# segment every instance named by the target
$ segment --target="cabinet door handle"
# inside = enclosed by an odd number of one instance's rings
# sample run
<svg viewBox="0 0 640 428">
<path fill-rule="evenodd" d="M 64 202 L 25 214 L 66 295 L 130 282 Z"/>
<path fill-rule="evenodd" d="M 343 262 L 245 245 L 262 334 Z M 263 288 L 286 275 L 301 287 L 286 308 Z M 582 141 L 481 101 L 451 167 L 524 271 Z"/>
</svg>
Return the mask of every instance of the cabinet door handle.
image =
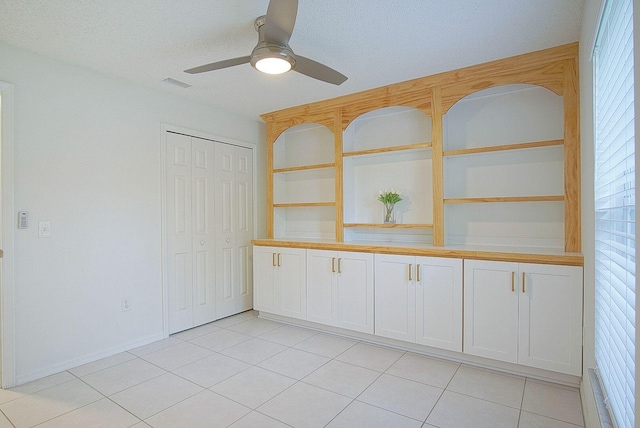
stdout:
<svg viewBox="0 0 640 428">
<path fill-rule="evenodd" d="M 420 264 L 416 264 L 416 279 L 419 283 L 421 281 L 420 266 Z"/>
<path fill-rule="evenodd" d="M 335 273 L 335 258 L 336 257 L 332 258 L 332 273 Z"/>
<path fill-rule="evenodd" d="M 341 258 L 338 258 L 338 273 L 341 274 Z"/>
<path fill-rule="evenodd" d="M 277 266 L 280 267 L 281 265 L 281 253 L 278 253 L 277 258 Z"/>
<path fill-rule="evenodd" d="M 525 293 L 525 272 L 522 272 L 522 293 Z"/>
<path fill-rule="evenodd" d="M 412 281 L 412 264 L 409 264 L 408 267 L 408 271 L 409 281 Z"/>
<path fill-rule="evenodd" d="M 512 292 L 515 292 L 515 272 L 512 272 L 511 279 L 511 284 Z"/>
<path fill-rule="evenodd" d="M 272 266 L 276 267 L 276 253 L 272 253 Z"/>
</svg>

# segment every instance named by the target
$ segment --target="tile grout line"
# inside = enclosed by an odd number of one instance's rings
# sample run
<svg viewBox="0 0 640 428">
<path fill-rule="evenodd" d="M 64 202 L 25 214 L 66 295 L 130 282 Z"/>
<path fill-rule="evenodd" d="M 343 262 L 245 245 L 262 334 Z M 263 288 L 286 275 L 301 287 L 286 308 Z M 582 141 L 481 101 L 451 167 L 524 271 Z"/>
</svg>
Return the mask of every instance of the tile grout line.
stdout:
<svg viewBox="0 0 640 428">
<path fill-rule="evenodd" d="M 441 393 L 431 409 L 423 422 L 423 425 L 427 423 L 427 421 L 435 409 L 442 398 L 445 392 L 451 383 L 451 382 L 462 366 L 462 364 L 458 363 L 458 366 L 453 374 L 447 383 L 447 385 L 443 388 Z"/>
</svg>

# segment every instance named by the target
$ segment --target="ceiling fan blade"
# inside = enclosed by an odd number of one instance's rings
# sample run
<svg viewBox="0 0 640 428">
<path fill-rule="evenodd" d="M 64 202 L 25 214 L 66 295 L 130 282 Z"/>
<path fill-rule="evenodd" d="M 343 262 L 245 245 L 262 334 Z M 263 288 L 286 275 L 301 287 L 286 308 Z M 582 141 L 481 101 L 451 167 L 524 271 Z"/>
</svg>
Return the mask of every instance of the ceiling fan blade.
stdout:
<svg viewBox="0 0 640 428">
<path fill-rule="evenodd" d="M 336 85 L 340 85 L 349 78 L 329 67 L 315 61 L 299 55 L 296 55 L 296 62 L 294 70 L 308 76 L 322 81 Z"/>
<path fill-rule="evenodd" d="M 282 45 L 287 45 L 292 33 L 296 19 L 298 4 L 298 0 L 271 0 L 268 7 L 264 27 L 265 40 Z"/>
<path fill-rule="evenodd" d="M 250 62 L 250 56 L 241 57 L 220 61 L 204 65 L 189 69 L 183 72 L 191 74 L 196 74 L 230 67 L 243 64 Z"/>
</svg>

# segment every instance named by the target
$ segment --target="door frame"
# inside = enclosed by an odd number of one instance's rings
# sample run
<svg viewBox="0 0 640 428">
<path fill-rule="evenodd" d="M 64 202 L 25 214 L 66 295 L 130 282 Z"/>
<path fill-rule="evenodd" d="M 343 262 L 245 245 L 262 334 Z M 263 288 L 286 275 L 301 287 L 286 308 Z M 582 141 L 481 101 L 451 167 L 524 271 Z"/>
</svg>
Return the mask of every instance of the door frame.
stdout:
<svg viewBox="0 0 640 428">
<path fill-rule="evenodd" d="M 167 152 L 167 147 L 166 134 L 170 132 L 211 141 L 214 143 L 220 143 L 232 145 L 249 149 L 252 151 L 253 187 L 253 196 L 252 200 L 253 208 L 253 234 L 252 238 L 256 239 L 258 215 L 256 215 L 257 203 L 257 144 L 220 136 L 169 124 L 161 123 L 161 200 L 161 257 L 162 275 L 163 327 L 163 338 L 169 337 L 168 300 L 168 293 L 167 268 L 168 264 L 167 241 L 167 206 L 166 193 L 167 189 L 166 182 L 167 174 L 166 170 Z"/>
<path fill-rule="evenodd" d="M 0 195 L 1 242 L 3 256 L 0 260 L 1 265 L 0 286 L 0 385 L 4 388 L 14 387 L 16 383 L 15 360 L 14 277 L 14 251 L 13 251 L 15 228 L 13 168 L 14 126 L 14 85 L 0 81 L 0 108 L 2 117 L 0 123 L 1 138 L 0 157 L 0 177 L 1 197 Z"/>
</svg>

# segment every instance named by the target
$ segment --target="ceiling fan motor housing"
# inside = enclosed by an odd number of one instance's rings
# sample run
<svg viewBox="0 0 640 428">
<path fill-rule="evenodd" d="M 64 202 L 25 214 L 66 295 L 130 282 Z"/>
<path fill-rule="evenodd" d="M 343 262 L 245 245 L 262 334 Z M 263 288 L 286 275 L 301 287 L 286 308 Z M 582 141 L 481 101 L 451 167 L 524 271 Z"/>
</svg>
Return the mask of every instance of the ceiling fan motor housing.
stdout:
<svg viewBox="0 0 640 428">
<path fill-rule="evenodd" d="M 266 41 L 264 36 L 263 25 L 265 24 L 266 16 L 261 16 L 255 19 L 254 26 L 259 36 L 257 45 L 255 47 L 252 52 L 250 62 L 253 67 L 256 68 L 256 64 L 261 60 L 267 58 L 275 58 L 282 59 L 290 63 L 292 70 L 295 66 L 296 62 L 294 53 L 289 46 Z"/>
</svg>

